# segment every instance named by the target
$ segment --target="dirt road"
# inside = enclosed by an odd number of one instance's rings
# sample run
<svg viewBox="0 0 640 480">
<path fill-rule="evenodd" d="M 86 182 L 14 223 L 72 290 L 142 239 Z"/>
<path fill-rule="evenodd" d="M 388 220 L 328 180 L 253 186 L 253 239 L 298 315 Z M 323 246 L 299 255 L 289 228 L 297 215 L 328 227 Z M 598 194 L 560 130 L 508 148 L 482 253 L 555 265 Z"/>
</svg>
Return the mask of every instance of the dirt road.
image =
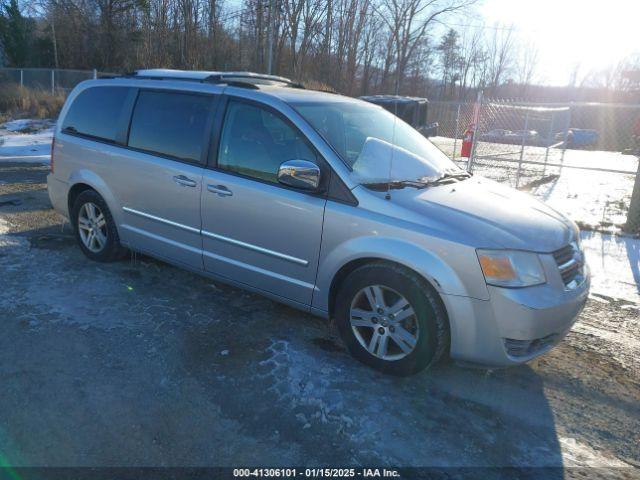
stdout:
<svg viewBox="0 0 640 480">
<path fill-rule="evenodd" d="M 338 465 L 566 467 L 544 473 L 578 478 L 586 473 L 637 479 L 640 454 L 640 305 L 595 296 L 590 300 L 576 327 L 558 348 L 527 365 L 504 370 L 486 370 L 447 363 L 405 380 L 381 375 L 351 360 L 328 323 L 262 298 L 140 256 L 114 264 L 95 264 L 84 258 L 69 232 L 50 208 L 45 186 L 46 167 L 0 161 L 0 364 L 0 464 L 43 466 L 139 466 Z"/>
</svg>

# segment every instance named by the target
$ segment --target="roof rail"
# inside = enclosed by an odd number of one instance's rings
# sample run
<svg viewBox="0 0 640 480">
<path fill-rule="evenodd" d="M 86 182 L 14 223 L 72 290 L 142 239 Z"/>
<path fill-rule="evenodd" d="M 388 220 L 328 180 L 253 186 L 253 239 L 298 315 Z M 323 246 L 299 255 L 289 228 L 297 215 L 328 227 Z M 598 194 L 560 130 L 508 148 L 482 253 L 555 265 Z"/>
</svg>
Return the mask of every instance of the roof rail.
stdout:
<svg viewBox="0 0 640 480">
<path fill-rule="evenodd" d="M 247 88 L 257 89 L 259 84 L 281 83 L 293 88 L 305 88 L 301 84 L 294 82 L 287 78 L 273 75 L 259 74 L 248 72 L 221 72 L 199 71 L 168 70 L 162 69 L 151 69 L 149 70 L 139 70 L 123 75 L 123 77 L 139 79 L 162 80 L 193 81 L 203 83 L 224 84 Z"/>
<path fill-rule="evenodd" d="M 215 73 L 204 80 L 213 83 L 227 83 L 236 79 L 238 84 L 240 82 L 245 82 L 250 83 L 253 79 L 258 82 L 263 81 L 281 83 L 294 88 L 305 88 L 302 84 L 293 81 L 285 77 L 263 74 L 257 74 L 250 72 L 229 72 L 225 73 Z"/>
<path fill-rule="evenodd" d="M 219 81 L 211 82 L 206 78 L 202 79 L 198 78 L 181 77 L 146 75 L 139 75 L 135 74 L 128 74 L 121 76 L 124 78 L 128 78 L 144 80 L 159 80 L 182 81 L 204 83 L 214 83 L 216 84 L 223 83 L 229 86 L 233 86 L 252 89 L 258 89 L 259 87 L 252 83 L 228 80 L 223 82 Z"/>
</svg>

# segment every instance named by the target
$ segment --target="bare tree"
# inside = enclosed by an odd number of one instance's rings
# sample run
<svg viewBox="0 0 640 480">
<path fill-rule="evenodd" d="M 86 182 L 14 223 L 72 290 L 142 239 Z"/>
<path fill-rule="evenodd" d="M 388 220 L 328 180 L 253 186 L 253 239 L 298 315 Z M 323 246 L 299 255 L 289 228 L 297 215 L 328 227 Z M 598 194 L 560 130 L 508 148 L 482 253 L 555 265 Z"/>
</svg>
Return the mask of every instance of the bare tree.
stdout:
<svg viewBox="0 0 640 480">
<path fill-rule="evenodd" d="M 317 80 L 347 94 L 387 91 L 425 92 L 436 56 L 430 36 L 436 21 L 449 13 L 458 12 L 476 0 L 241 0 L 233 5 L 223 0 L 34 0 L 33 16 L 41 19 L 39 25 L 54 43 L 59 54 L 50 60 L 63 68 L 96 68 L 108 71 L 128 71 L 143 67 L 160 67 L 202 69 L 230 69 L 265 70 L 268 39 L 273 38 L 273 72 L 298 78 Z M 267 36 L 268 25 L 272 25 L 273 35 Z"/>
<path fill-rule="evenodd" d="M 395 57 L 394 90 L 399 92 L 404 80 L 404 76 L 407 65 L 421 41 L 423 40 L 429 29 L 438 18 L 468 7 L 473 4 L 476 0 L 382 0 L 378 12 L 389 28 L 389 39 L 387 43 L 388 50 L 392 49 Z M 390 70 L 390 62 L 388 61 L 386 70 Z"/>
<path fill-rule="evenodd" d="M 493 29 L 493 33 L 489 39 L 487 49 L 489 61 L 489 74 L 490 82 L 489 84 L 494 92 L 510 72 L 514 64 L 514 26 L 506 27 L 506 28 L 496 24 Z"/>
<path fill-rule="evenodd" d="M 321 0 L 284 0 L 283 4 L 284 8 L 285 18 L 288 24 L 289 46 L 293 75 L 298 78 L 301 75 L 302 65 L 313 41 L 320 32 L 320 22 L 323 12 Z"/>
<path fill-rule="evenodd" d="M 380 35 L 382 23 L 376 15 L 367 14 L 368 21 L 365 26 L 365 30 L 363 35 L 362 56 L 362 74 L 360 91 L 362 95 L 368 94 L 371 87 L 376 51 L 380 42 L 381 35 Z"/>
<path fill-rule="evenodd" d="M 461 38 L 459 51 L 460 61 L 460 80 L 459 85 L 458 98 L 464 99 L 470 87 L 474 88 L 480 86 L 484 79 L 481 74 L 482 70 L 481 66 L 485 61 L 486 56 L 482 45 L 483 39 L 483 31 L 482 27 L 474 27 L 476 28 L 465 29 L 462 34 Z"/>
<path fill-rule="evenodd" d="M 516 61 L 516 80 L 520 87 L 522 97 L 526 97 L 529 86 L 532 84 L 538 63 L 538 50 L 535 44 L 529 41 L 520 44 L 518 50 L 518 55 Z"/>
</svg>

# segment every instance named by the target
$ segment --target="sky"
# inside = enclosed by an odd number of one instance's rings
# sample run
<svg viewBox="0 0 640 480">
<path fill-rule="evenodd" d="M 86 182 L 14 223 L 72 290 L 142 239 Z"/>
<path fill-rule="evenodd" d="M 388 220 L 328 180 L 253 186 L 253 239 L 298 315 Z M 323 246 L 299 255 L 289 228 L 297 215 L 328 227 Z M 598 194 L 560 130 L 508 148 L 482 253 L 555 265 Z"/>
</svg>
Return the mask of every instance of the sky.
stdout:
<svg viewBox="0 0 640 480">
<path fill-rule="evenodd" d="M 579 78 L 592 70 L 603 69 L 634 52 L 640 52 L 640 0 L 483 0 L 477 8 L 486 25 L 513 25 L 525 44 L 530 42 L 538 48 L 537 82 L 553 85 L 567 85 L 575 65 L 580 63 Z M 480 23 L 473 19 L 472 24 Z"/>
</svg>

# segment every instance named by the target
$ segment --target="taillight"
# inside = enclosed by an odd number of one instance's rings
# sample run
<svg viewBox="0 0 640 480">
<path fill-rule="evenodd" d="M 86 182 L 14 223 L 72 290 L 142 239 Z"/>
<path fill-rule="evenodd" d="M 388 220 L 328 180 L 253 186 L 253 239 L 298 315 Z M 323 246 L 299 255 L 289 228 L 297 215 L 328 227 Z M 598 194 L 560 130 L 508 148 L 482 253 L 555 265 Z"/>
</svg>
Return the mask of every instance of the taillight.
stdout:
<svg viewBox="0 0 640 480">
<path fill-rule="evenodd" d="M 52 139 L 51 147 L 50 160 L 50 173 L 53 174 L 54 172 L 54 160 L 55 140 L 55 135 Z"/>
</svg>

